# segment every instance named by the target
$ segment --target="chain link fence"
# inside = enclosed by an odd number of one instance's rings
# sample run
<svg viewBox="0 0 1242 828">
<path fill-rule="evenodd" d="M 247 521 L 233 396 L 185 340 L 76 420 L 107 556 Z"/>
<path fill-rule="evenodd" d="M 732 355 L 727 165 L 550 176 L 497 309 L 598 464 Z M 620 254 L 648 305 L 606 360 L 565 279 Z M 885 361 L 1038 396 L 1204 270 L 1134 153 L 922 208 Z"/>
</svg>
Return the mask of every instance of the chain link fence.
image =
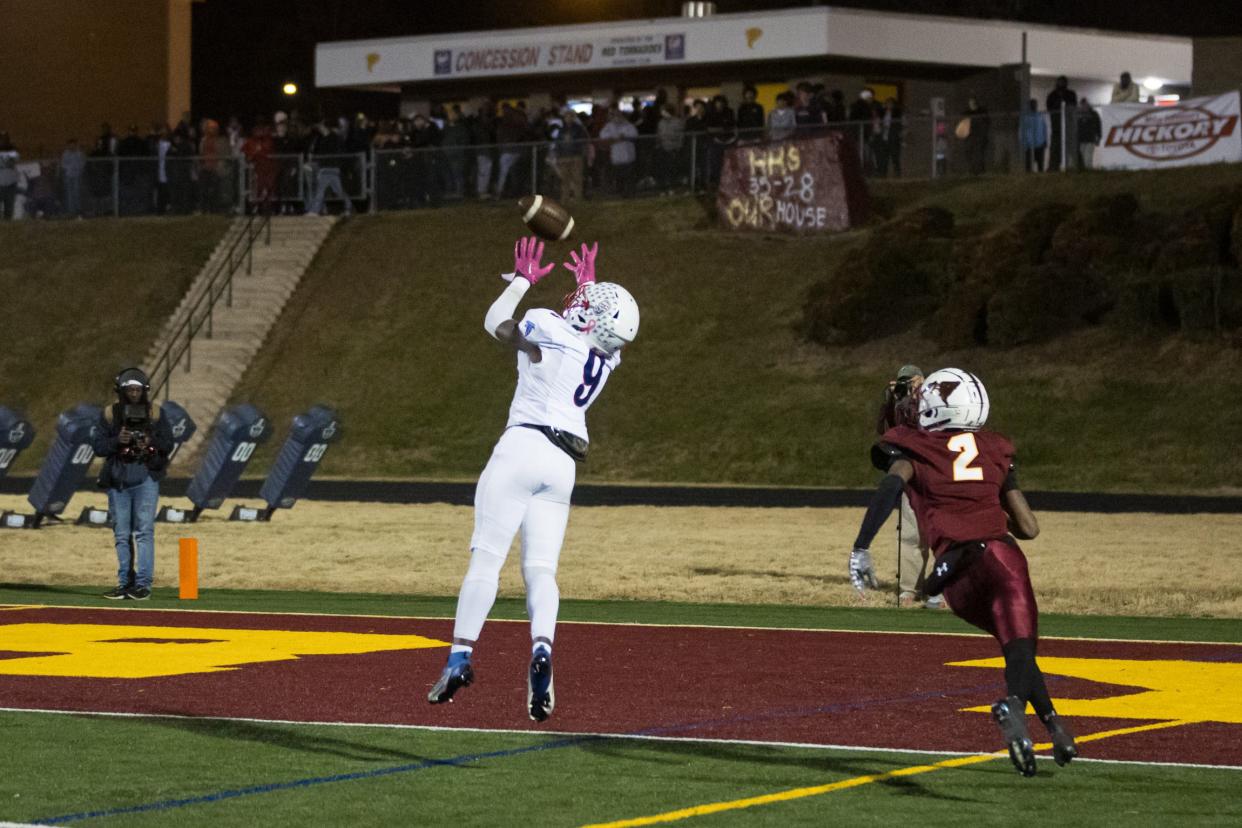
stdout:
<svg viewBox="0 0 1242 828">
<path fill-rule="evenodd" d="M 62 170 L 60 161 L 20 162 L 14 217 L 80 217 L 202 213 L 239 214 L 259 210 L 288 214 L 433 208 L 460 200 L 511 198 L 538 192 L 566 201 L 709 192 L 717 185 L 725 154 L 732 148 L 798 135 L 837 132 L 847 137 L 867 178 L 953 179 L 962 176 L 1087 169 L 1098 135 L 1086 128 L 1079 143 L 1082 112 L 1074 111 L 962 115 L 954 117 L 917 116 L 826 124 L 810 128 L 772 127 L 760 130 L 696 131 L 665 127 L 657 134 L 607 139 L 531 141 L 519 144 L 379 147 L 365 153 L 334 155 L 271 155 L 249 161 L 242 156 L 87 157 L 85 163 Z"/>
</svg>

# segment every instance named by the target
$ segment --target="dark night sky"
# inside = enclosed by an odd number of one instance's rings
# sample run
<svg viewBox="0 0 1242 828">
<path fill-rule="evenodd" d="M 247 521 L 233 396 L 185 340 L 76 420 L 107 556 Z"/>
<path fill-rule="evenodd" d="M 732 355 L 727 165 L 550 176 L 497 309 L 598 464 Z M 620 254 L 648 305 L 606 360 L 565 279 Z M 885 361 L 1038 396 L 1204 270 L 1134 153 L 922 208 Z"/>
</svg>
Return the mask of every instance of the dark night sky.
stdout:
<svg viewBox="0 0 1242 828">
<path fill-rule="evenodd" d="M 220 116 L 237 113 L 245 117 L 286 105 L 278 89 L 285 80 L 295 80 L 305 91 L 302 103 L 304 109 L 395 111 L 395 97 L 336 92 L 313 92 L 313 45 L 321 41 L 676 16 L 680 13 L 681 0 L 507 0 L 216 0 L 206 0 L 193 6 L 193 57 L 192 98 L 196 113 Z M 1242 17 L 1237 0 L 1190 1 L 1177 4 L 1167 0 L 1075 0 L 1071 3 L 1042 0 L 844 0 L 822 3 L 787 0 L 717 0 L 718 13 L 822 5 L 1013 20 L 1187 36 L 1242 35 Z"/>
</svg>

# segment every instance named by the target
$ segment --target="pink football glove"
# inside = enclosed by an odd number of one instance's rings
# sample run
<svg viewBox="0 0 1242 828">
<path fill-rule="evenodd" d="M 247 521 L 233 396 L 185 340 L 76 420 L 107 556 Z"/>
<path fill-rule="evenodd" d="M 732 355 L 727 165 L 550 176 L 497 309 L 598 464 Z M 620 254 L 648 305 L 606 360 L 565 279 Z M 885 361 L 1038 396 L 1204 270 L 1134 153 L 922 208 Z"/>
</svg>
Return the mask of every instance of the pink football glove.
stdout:
<svg viewBox="0 0 1242 828">
<path fill-rule="evenodd" d="M 581 258 L 576 251 L 570 251 L 571 262 L 565 262 L 563 266 L 574 273 L 578 287 L 596 281 L 594 264 L 599 247 L 598 241 L 589 247 L 584 243 L 581 247 Z"/>
<path fill-rule="evenodd" d="M 545 266 L 541 262 L 544 249 L 544 243 L 534 236 L 521 238 L 516 242 L 514 254 L 515 268 L 515 275 L 524 277 L 533 285 L 552 271 L 555 266 L 553 262 Z"/>
</svg>

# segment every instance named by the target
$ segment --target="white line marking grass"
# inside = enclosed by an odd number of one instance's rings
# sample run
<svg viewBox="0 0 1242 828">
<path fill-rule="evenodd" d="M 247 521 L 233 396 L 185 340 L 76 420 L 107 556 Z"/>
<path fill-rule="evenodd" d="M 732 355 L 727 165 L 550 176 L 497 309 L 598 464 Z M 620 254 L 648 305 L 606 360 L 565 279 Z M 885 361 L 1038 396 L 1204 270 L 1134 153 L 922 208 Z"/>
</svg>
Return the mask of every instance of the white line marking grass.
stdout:
<svg viewBox="0 0 1242 828">
<path fill-rule="evenodd" d="M 873 635 L 915 635 L 972 638 L 992 638 L 986 633 L 915 630 L 873 630 L 838 628 L 775 627 L 764 626 L 654 623 L 644 622 L 577 621 L 560 619 L 557 624 L 568 625 L 678 629 L 706 629 L 822 633 L 853 633 Z M 26 605 L 12 608 L 91 610 L 136 613 L 153 613 L 162 612 L 273 616 L 440 621 L 453 621 L 450 616 L 420 616 L 322 613 L 288 611 L 284 612 L 208 609 L 106 606 L 52 605 Z M 1144 639 L 1041 635 L 1040 640 L 1051 640 L 1156 644 L 1194 645 L 1242 647 L 1242 642 L 1204 641 L 1165 639 Z M 488 624 L 506 623 L 529 624 L 525 619 L 489 619 Z"/>
<path fill-rule="evenodd" d="M 333 721 L 310 721 L 218 716 L 195 716 L 106 711 L 0 707 L 0 713 L 60 715 L 126 719 L 161 719 L 236 722 L 256 724 L 302 726 L 348 727 L 454 733 L 468 733 L 603 739 L 622 741 L 639 741 L 699 744 L 712 744 L 793 749 L 956 757 L 963 756 L 998 756 L 1002 754 L 871 746 L 692 737 L 678 737 L 620 733 L 454 727 L 392 723 L 368 723 Z M 1242 765 L 1222 765 L 1197 763 L 1089 758 L 1079 757 L 1075 762 L 1242 771 Z M 1047 756 L 1038 756 L 1042 760 L 1052 760 Z M 1139 726 L 1146 730 L 1151 726 Z"/>
</svg>

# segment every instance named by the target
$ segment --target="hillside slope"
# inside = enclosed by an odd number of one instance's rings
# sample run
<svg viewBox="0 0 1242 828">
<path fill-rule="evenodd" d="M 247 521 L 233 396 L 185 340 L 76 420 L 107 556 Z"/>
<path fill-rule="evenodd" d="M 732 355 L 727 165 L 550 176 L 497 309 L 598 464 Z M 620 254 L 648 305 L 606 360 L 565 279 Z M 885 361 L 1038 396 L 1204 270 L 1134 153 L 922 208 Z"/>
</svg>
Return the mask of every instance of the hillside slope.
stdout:
<svg viewBox="0 0 1242 828">
<path fill-rule="evenodd" d="M 898 364 L 914 361 L 929 370 L 950 363 L 978 371 L 993 394 L 992 425 L 1015 436 L 1027 487 L 1119 491 L 1236 491 L 1236 477 L 1220 459 L 1221 447 L 1242 444 L 1242 417 L 1230 396 L 1239 350 L 1227 341 L 1095 326 L 1037 345 L 943 351 L 917 326 L 874 341 L 825 348 L 802 339 L 798 328 L 811 286 L 861 248 L 871 230 L 814 239 L 733 236 L 717 229 L 694 200 L 672 199 L 575 206 L 583 237 L 601 241 L 600 276 L 630 287 L 643 309 L 642 331 L 591 414 L 592 456 L 580 472 L 582 480 L 870 486 L 876 479 L 866 460 L 880 390 Z M 243 379 L 235 399 L 253 401 L 281 423 L 317 401 L 338 407 L 346 436 L 325 458 L 323 474 L 468 479 L 477 475 L 504 423 L 514 378 L 514 358 L 482 332 L 481 317 L 503 285 L 495 275 L 510 268 L 513 240 L 523 229 L 511 204 L 359 217 L 341 226 L 326 243 L 263 351 Z M 875 196 L 882 213 L 892 215 L 917 206 L 942 206 L 974 234 L 1040 203 L 1070 203 L 1106 193 L 1131 192 L 1143 206 L 1182 210 L 1213 190 L 1242 185 L 1242 168 L 1236 165 L 1148 174 L 1118 173 L 956 181 L 938 186 L 880 182 Z M 571 278 L 563 270 L 531 291 L 524 305 L 558 306 Z M 256 460 L 260 470 L 277 449 L 274 440 Z M 554 256 L 565 258 L 569 245 L 549 245 Z"/>
<path fill-rule="evenodd" d="M 0 404 L 24 412 L 39 433 L 34 444 L 15 462 L 14 473 L 35 472 L 54 433 L 56 414 L 83 400 L 99 405 L 111 396 L 111 382 L 119 368 L 140 364 L 168 315 L 172 313 L 228 225 L 225 217 L 181 217 L 70 222 L 0 222 L 0 296 L 5 297 L 0 317 L 4 340 L 0 350 Z"/>
</svg>

